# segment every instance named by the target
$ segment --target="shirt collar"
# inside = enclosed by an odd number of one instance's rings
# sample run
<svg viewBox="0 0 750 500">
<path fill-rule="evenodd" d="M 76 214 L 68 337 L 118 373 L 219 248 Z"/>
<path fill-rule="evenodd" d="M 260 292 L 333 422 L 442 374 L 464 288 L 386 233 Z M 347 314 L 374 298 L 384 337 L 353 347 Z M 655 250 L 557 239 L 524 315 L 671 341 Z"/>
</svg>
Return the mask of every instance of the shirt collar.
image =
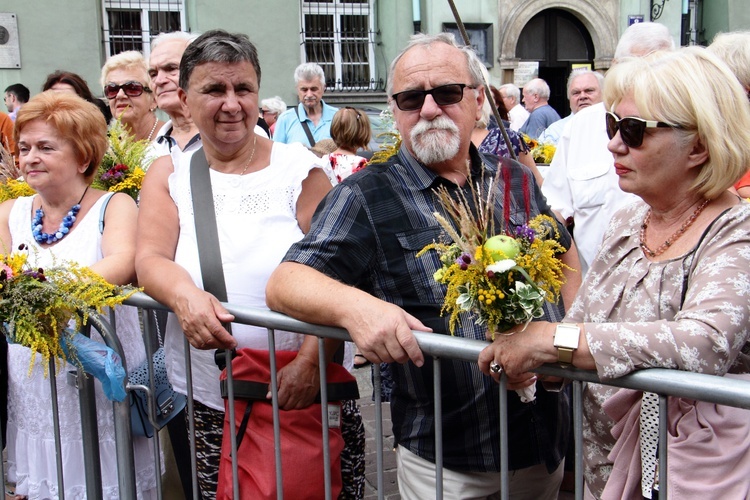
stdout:
<svg viewBox="0 0 750 500">
<path fill-rule="evenodd" d="M 406 173 L 418 189 L 422 190 L 431 189 L 442 183 L 454 184 L 441 177 L 418 161 L 403 145 L 399 150 L 398 156 L 401 164 L 406 167 Z M 481 175 L 484 162 L 482 157 L 473 143 L 469 146 L 470 170 L 471 179 Z M 487 168 L 488 164 L 483 167 Z"/>
<path fill-rule="evenodd" d="M 176 146 L 177 144 L 176 140 L 172 136 L 173 128 L 171 120 L 164 125 L 155 139 L 158 144 L 167 143 L 169 151 L 171 152 L 173 146 Z M 185 151 L 192 145 L 199 141 L 200 141 L 200 133 L 197 133 L 189 140 L 184 149 Z"/>
</svg>

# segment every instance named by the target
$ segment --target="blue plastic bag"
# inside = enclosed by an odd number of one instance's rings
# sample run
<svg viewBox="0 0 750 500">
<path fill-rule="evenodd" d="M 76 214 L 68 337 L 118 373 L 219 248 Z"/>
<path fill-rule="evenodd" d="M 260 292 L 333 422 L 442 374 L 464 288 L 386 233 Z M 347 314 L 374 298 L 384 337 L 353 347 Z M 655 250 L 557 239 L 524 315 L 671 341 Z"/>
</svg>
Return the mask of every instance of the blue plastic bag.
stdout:
<svg viewBox="0 0 750 500">
<path fill-rule="evenodd" d="M 63 343 L 63 350 L 69 362 L 75 365 L 75 360 L 71 360 L 69 352 L 69 345 L 72 345 L 75 355 L 86 373 L 91 374 L 101 382 L 104 393 L 109 400 L 119 402 L 124 400 L 126 396 L 124 385 L 126 374 L 119 355 L 110 348 L 100 342 L 91 339 L 79 333 L 66 337 L 67 341 Z"/>
</svg>

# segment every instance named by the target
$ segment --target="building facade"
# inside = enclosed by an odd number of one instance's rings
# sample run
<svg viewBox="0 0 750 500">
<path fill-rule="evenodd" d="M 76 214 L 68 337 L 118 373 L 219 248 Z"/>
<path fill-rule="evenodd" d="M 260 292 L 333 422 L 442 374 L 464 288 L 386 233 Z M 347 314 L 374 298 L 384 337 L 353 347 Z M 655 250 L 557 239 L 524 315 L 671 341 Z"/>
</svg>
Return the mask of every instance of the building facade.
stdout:
<svg viewBox="0 0 750 500">
<path fill-rule="evenodd" d="M 222 0 L 66 0 L 4 0 L 0 12 L 0 90 L 18 81 L 38 93 L 47 74 L 57 69 L 73 71 L 84 77 L 95 94 L 101 95 L 100 67 L 109 55 L 132 48 L 149 54 L 151 38 L 161 32 L 180 29 L 198 33 L 214 28 L 246 33 L 258 48 L 262 67 L 261 98 L 279 95 L 290 105 L 297 102 L 292 79 L 293 69 L 302 61 L 320 62 L 326 73 L 328 89 L 325 100 L 339 104 L 384 106 L 389 63 L 414 32 L 458 31 L 449 3 L 436 0 Z M 551 103 L 566 115 L 565 81 L 572 68 L 581 64 L 596 69 L 608 69 L 620 33 L 632 22 L 655 20 L 666 25 L 679 45 L 708 43 L 718 31 L 750 30 L 750 12 L 744 0 L 524 0 L 456 0 L 457 9 L 475 46 L 488 67 L 493 83 L 521 82 L 537 75 L 549 82 L 553 91 Z"/>
</svg>

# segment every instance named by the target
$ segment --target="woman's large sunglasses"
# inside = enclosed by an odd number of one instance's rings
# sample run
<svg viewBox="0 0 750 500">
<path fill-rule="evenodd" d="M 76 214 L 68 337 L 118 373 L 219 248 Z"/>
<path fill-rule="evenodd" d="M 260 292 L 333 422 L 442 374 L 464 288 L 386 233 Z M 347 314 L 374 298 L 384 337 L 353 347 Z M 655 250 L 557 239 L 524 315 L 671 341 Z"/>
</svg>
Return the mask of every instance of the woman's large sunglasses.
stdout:
<svg viewBox="0 0 750 500">
<path fill-rule="evenodd" d="M 463 92 L 465 88 L 473 89 L 474 87 L 463 84 L 449 84 L 436 87 L 429 90 L 412 90 L 400 92 L 392 95 L 399 109 L 403 111 L 413 111 L 421 108 L 427 95 L 431 95 L 437 105 L 441 106 L 454 104 L 460 102 L 463 97 Z"/>
<path fill-rule="evenodd" d="M 109 99 L 114 99 L 118 93 L 121 88 L 127 97 L 137 97 L 141 95 L 145 92 L 149 93 L 153 92 L 150 88 L 136 81 L 129 81 L 120 85 L 113 83 L 107 84 L 104 88 L 104 96 Z"/>
<path fill-rule="evenodd" d="M 663 122 L 647 120 L 635 117 L 630 117 L 618 118 L 613 112 L 606 112 L 606 126 L 608 138 L 612 139 L 619 130 L 621 139 L 626 146 L 633 148 L 641 147 L 643 140 L 646 128 L 678 128 L 674 126 Z"/>
</svg>

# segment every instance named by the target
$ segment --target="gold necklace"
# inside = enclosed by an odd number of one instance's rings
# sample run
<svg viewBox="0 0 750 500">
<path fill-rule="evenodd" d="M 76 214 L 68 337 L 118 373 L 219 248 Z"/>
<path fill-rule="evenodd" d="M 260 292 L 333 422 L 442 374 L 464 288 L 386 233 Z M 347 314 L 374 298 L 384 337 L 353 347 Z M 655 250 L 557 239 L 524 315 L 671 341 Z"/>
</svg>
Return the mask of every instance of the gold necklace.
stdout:
<svg viewBox="0 0 750 500">
<path fill-rule="evenodd" d="M 249 159 L 245 165 L 240 175 L 241 176 L 245 174 L 248 168 L 254 157 L 254 154 L 256 150 L 257 140 L 257 134 L 254 134 L 253 148 Z"/>
<path fill-rule="evenodd" d="M 640 235 L 640 246 L 644 252 L 651 258 L 659 256 L 667 250 L 675 241 L 681 237 L 684 233 L 695 221 L 700 214 L 708 204 L 711 201 L 707 199 L 700 204 L 686 221 L 682 224 L 680 228 L 655 250 L 651 250 L 647 245 L 646 240 L 646 230 L 650 222 L 651 210 L 648 211 L 641 226 Z"/>
</svg>

